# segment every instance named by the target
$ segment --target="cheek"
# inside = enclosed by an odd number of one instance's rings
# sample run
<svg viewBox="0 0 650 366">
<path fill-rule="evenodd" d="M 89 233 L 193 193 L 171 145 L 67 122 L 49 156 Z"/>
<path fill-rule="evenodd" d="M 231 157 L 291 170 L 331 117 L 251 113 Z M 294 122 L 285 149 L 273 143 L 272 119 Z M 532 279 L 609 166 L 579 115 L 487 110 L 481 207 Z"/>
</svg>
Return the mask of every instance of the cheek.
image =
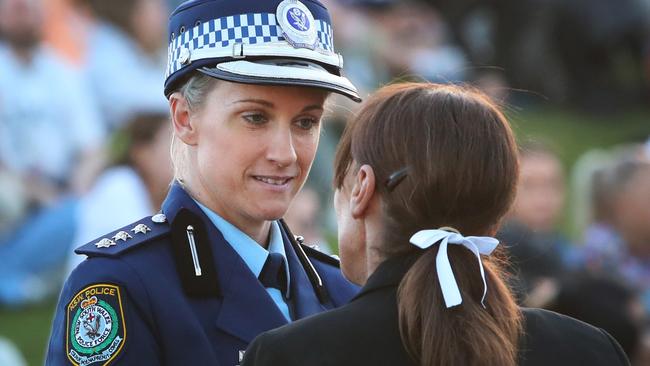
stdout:
<svg viewBox="0 0 650 366">
<path fill-rule="evenodd" d="M 294 148 L 296 152 L 298 164 L 306 176 L 315 158 L 318 146 L 319 138 L 319 134 L 315 132 L 314 135 L 308 135 L 299 137 L 294 140 Z"/>
</svg>

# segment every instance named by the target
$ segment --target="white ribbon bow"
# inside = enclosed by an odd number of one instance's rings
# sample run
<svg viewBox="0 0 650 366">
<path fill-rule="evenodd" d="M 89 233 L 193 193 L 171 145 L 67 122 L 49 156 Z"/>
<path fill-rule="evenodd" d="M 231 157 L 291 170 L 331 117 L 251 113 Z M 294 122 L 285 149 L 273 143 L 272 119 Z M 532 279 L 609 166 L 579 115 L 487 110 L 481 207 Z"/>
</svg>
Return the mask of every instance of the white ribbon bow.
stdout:
<svg viewBox="0 0 650 366">
<path fill-rule="evenodd" d="M 462 245 L 473 252 L 477 257 L 484 286 L 483 295 L 481 301 L 481 305 L 485 308 L 484 301 L 487 291 L 487 285 L 481 260 L 480 254 L 490 255 L 500 242 L 492 237 L 481 237 L 473 236 L 465 237 L 458 233 L 437 229 L 435 230 L 423 230 L 416 233 L 410 238 L 410 242 L 414 245 L 420 248 L 425 249 L 440 241 L 440 247 L 436 257 L 436 263 L 438 279 L 441 287 L 444 300 L 447 308 L 456 306 L 462 303 L 462 298 L 450 264 L 447 252 L 447 244 L 453 244 Z"/>
</svg>

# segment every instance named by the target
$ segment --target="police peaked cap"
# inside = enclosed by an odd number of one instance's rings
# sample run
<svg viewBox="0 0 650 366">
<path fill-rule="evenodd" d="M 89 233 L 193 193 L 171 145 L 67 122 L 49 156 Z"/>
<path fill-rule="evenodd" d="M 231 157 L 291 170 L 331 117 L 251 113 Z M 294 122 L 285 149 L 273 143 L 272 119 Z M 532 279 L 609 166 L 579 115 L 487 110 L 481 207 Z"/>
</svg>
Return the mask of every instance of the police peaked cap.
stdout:
<svg viewBox="0 0 650 366">
<path fill-rule="evenodd" d="M 306 86 L 321 88 L 344 95 L 356 101 L 360 101 L 359 94 L 353 84 L 341 74 L 343 59 L 334 49 L 330 16 L 323 4 L 315 0 L 191 0 L 180 5 L 170 16 L 168 34 L 169 48 L 164 92 L 167 97 L 195 70 L 216 78 L 233 82 L 253 84 Z"/>
</svg>

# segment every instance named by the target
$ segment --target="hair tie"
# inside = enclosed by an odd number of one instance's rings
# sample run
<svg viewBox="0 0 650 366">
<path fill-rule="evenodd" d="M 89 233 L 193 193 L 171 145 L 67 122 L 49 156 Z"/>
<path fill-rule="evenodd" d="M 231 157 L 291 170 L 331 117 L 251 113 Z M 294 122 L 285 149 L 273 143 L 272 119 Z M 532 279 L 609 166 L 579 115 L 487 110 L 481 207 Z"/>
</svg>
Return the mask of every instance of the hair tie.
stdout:
<svg viewBox="0 0 650 366">
<path fill-rule="evenodd" d="M 438 278 L 447 309 L 462 303 L 462 298 L 450 264 L 447 252 L 447 244 L 453 244 L 462 245 L 473 252 L 477 258 L 484 287 L 483 295 L 481 301 L 481 305 L 485 308 L 484 301 L 487 291 L 487 285 L 481 259 L 479 254 L 490 255 L 494 249 L 498 246 L 499 241 L 493 237 L 473 236 L 465 237 L 456 230 L 449 227 L 445 227 L 435 230 L 422 230 L 414 234 L 410 239 L 410 243 L 425 250 L 440 241 L 440 247 L 436 257 L 436 265 Z"/>
</svg>

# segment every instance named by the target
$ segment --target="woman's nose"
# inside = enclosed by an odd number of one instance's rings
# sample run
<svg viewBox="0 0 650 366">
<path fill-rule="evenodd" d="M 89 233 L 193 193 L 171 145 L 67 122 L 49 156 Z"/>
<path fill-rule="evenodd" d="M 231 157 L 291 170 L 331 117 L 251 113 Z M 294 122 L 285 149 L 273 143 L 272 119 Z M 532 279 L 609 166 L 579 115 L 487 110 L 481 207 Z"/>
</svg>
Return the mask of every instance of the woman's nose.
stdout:
<svg viewBox="0 0 650 366">
<path fill-rule="evenodd" d="M 282 167 L 288 166 L 297 161 L 297 155 L 290 127 L 280 127 L 274 131 L 267 150 L 267 159 Z"/>
</svg>

